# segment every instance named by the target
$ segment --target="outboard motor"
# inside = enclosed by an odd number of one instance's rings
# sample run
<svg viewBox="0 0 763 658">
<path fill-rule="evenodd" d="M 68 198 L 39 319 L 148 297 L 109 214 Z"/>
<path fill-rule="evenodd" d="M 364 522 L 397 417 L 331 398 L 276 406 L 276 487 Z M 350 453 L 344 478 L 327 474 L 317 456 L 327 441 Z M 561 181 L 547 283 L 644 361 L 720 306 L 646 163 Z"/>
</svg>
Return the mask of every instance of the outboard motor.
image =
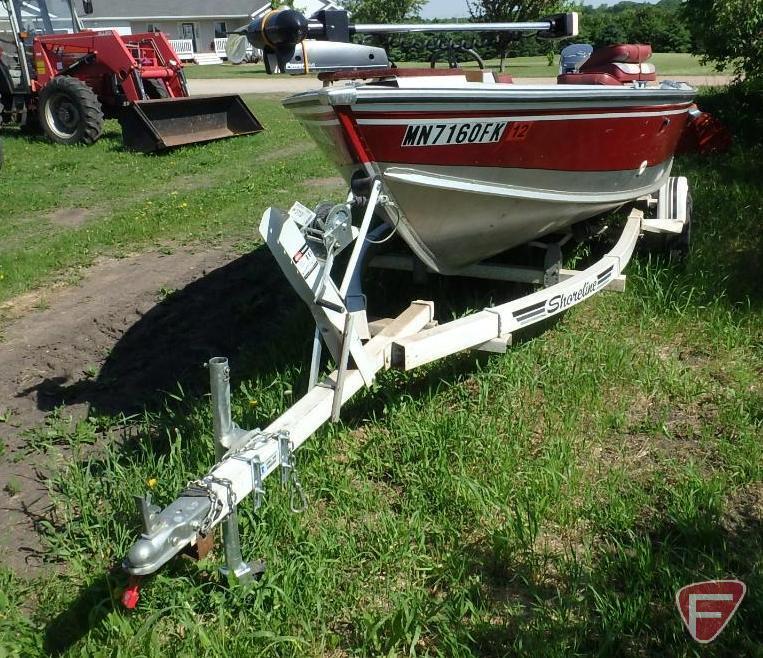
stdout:
<svg viewBox="0 0 763 658">
<path fill-rule="evenodd" d="M 263 50 L 267 74 L 288 73 L 294 75 L 344 70 L 360 70 L 390 67 L 387 51 L 379 47 L 350 43 L 351 33 L 347 13 L 343 11 L 321 11 L 314 15 L 310 22 L 298 11 L 286 9 L 273 11 L 251 22 L 246 29 L 246 35 L 253 47 Z"/>
</svg>

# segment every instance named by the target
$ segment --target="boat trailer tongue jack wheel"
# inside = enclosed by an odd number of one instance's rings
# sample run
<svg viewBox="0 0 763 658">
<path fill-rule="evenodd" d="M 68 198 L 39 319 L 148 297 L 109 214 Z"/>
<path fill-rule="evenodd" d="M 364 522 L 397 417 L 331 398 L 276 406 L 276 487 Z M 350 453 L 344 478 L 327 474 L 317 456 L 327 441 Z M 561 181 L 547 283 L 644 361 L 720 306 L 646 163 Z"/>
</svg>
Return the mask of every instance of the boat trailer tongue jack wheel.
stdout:
<svg viewBox="0 0 763 658">
<path fill-rule="evenodd" d="M 396 205 L 377 178 L 372 186 L 359 227 L 352 225 L 354 198 L 351 193 L 346 203 L 313 211 L 297 202 L 287 213 L 272 207 L 264 214 L 259 231 L 287 279 L 311 311 L 316 324 L 309 391 L 265 429 L 244 430 L 233 421 L 231 411 L 230 370 L 227 358 L 215 357 L 208 362 L 215 451 L 218 461 L 206 475 L 188 484 L 178 498 L 163 510 L 151 504 L 150 495 L 137 499 L 144 530 L 122 564 L 132 578 L 121 600 L 128 609 L 136 607 L 139 596 L 139 577 L 150 575 L 187 547 L 196 545 L 222 524 L 225 559 L 224 575 L 247 583 L 264 571 L 264 563 L 249 564 L 242 557 L 237 515 L 238 505 L 251 494 L 255 513 L 263 503 L 265 478 L 280 469 L 282 486 L 289 488 L 291 511 L 302 512 L 308 503 L 297 475 L 295 453 L 325 422 L 338 421 L 342 406 L 364 387 L 370 387 L 381 370 L 392 368 L 410 370 L 464 350 L 506 353 L 514 332 L 557 315 L 603 290 L 624 291 L 624 271 L 643 232 L 681 236 L 689 223 L 687 179 L 670 178 L 655 197 L 643 197 L 633 205 L 615 247 L 584 271 L 561 269 L 561 243 L 538 243 L 546 250 L 545 267 L 536 269 L 482 263 L 464 268 L 458 275 L 539 285 L 539 291 L 440 325 L 434 321 L 434 304 L 428 301 L 414 301 L 395 319 L 368 322 L 360 276 L 371 245 L 398 229 L 385 223 L 369 231 L 374 212 Z M 352 248 L 339 286 L 331 274 L 337 254 Z M 337 369 L 320 381 L 322 347 L 329 350 Z"/>
</svg>

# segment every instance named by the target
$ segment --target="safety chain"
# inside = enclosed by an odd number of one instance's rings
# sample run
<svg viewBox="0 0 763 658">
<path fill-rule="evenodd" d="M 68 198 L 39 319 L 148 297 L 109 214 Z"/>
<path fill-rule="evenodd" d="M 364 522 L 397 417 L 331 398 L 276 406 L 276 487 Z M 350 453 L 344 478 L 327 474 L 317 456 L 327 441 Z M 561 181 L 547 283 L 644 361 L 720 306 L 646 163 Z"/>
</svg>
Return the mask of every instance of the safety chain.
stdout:
<svg viewBox="0 0 763 658">
<path fill-rule="evenodd" d="M 210 502 L 210 510 L 198 528 L 199 535 L 206 536 L 224 508 L 223 502 L 212 485 L 216 485 L 224 487 L 226 491 L 229 512 L 233 510 L 236 504 L 236 499 L 230 480 L 214 477 L 212 469 L 208 474 L 202 478 L 189 483 L 182 495 L 187 496 L 200 496 L 207 497 Z M 259 444 L 280 438 L 280 434 L 264 433 L 257 429 L 250 441 L 234 451 L 228 452 L 222 460 L 212 468 L 216 469 L 221 465 L 233 459 L 247 463 L 251 468 L 254 508 L 255 512 L 260 508 L 265 493 L 262 481 L 261 461 L 258 454 L 249 459 L 244 458 L 243 454 L 253 449 Z"/>
<path fill-rule="evenodd" d="M 207 514 L 199 526 L 198 532 L 202 537 L 206 537 L 211 530 L 214 522 L 224 509 L 224 505 L 216 491 L 211 485 L 217 485 L 223 487 L 226 491 L 227 502 L 229 511 L 234 510 L 236 503 L 236 497 L 233 491 L 233 484 L 230 480 L 216 477 L 210 473 L 201 479 L 190 482 L 183 495 L 188 496 L 204 495 L 210 499 L 210 508 Z"/>
<path fill-rule="evenodd" d="M 301 484 L 299 480 L 295 463 L 293 444 L 287 431 L 283 431 L 278 434 L 280 460 L 281 464 L 281 476 L 282 484 L 287 488 L 291 483 L 292 489 L 290 500 L 290 508 L 293 513 L 302 513 L 307 509 L 308 503 Z"/>
</svg>

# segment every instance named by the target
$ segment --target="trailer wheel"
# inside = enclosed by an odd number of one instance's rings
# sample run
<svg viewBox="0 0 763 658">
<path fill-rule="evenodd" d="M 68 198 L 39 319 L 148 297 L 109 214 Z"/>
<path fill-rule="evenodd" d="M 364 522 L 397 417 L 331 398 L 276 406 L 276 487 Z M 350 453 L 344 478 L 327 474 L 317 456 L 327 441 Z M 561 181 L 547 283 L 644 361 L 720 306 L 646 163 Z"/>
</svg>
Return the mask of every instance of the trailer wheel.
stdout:
<svg viewBox="0 0 763 658">
<path fill-rule="evenodd" d="M 48 138 L 57 143 L 64 144 L 79 144 L 90 145 L 99 139 L 103 130 L 104 118 L 101 105 L 95 93 L 87 84 L 76 78 L 64 76 L 55 78 L 44 87 L 40 93 L 38 117 L 41 125 Z"/>
<path fill-rule="evenodd" d="M 685 203 L 686 220 L 683 230 L 680 234 L 675 235 L 665 236 L 664 252 L 670 261 L 682 261 L 688 256 L 690 247 L 692 226 L 692 216 L 693 200 L 690 192 L 688 192 Z"/>
</svg>

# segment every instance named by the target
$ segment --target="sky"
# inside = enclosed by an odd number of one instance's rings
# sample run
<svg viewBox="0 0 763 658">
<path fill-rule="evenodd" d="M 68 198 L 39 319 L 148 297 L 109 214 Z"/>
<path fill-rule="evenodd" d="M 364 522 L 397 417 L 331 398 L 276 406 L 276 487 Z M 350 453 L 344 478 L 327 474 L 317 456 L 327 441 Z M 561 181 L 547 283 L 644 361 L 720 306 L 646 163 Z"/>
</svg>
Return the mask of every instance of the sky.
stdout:
<svg viewBox="0 0 763 658">
<path fill-rule="evenodd" d="M 446 18 L 464 16 L 468 16 L 468 13 L 466 0 L 429 0 L 428 4 L 423 11 L 423 16 L 427 18 Z M 596 6 L 603 4 L 616 4 L 617 0 L 585 0 L 585 4 L 590 4 Z"/>
</svg>

